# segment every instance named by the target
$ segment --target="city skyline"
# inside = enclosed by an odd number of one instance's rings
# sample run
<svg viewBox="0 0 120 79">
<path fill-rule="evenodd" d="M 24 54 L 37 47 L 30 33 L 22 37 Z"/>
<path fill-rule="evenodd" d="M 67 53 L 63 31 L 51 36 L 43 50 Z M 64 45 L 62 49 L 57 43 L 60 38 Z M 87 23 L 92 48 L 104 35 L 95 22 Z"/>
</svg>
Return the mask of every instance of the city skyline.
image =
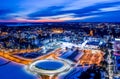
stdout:
<svg viewBox="0 0 120 79">
<path fill-rule="evenodd" d="M 5 0 L 0 0 L 0 22 L 120 22 L 120 0 L 83 0 L 85 1 L 79 0 L 18 0 L 9 0 L 3 1 Z"/>
</svg>

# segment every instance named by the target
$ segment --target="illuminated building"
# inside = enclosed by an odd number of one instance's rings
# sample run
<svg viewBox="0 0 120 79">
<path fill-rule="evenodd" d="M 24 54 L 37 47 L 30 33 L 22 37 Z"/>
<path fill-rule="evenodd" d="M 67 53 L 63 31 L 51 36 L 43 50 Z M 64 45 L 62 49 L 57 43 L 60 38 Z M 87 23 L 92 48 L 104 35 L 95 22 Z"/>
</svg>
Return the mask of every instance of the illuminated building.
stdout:
<svg viewBox="0 0 120 79">
<path fill-rule="evenodd" d="M 34 73 L 41 77 L 43 79 L 56 79 L 57 76 L 58 78 L 59 74 L 64 73 L 69 71 L 71 66 L 69 62 L 66 60 L 61 59 L 57 60 L 49 59 L 45 59 L 47 60 L 39 60 L 34 62 L 29 65 L 28 64 L 27 70 L 31 72 L 32 73 Z"/>
</svg>

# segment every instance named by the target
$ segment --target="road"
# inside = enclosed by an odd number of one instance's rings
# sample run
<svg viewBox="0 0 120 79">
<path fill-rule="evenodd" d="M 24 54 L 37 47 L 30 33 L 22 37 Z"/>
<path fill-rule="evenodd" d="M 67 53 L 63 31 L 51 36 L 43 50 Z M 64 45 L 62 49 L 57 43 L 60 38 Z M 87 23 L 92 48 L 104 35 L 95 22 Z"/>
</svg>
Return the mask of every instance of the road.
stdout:
<svg viewBox="0 0 120 79">
<path fill-rule="evenodd" d="M 44 58 L 52 57 L 56 59 L 57 58 L 56 55 L 57 54 L 61 51 L 61 48 L 57 48 L 59 49 L 56 49 L 50 53 L 46 55 L 41 56 L 36 59 L 27 59 L 13 55 L 13 54 L 10 53 L 12 52 L 6 51 L 8 52 L 0 51 L 0 57 L 2 57 L 11 61 L 18 63 L 27 65 L 28 64 L 29 64 L 34 61 L 37 60 L 46 59 Z"/>
</svg>

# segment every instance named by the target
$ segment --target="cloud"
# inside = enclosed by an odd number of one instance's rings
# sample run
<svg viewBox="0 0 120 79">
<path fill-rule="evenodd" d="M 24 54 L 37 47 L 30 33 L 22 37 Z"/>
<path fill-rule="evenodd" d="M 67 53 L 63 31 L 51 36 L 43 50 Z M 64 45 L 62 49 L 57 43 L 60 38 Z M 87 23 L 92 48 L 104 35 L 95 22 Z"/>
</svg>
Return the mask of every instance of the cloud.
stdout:
<svg viewBox="0 0 120 79">
<path fill-rule="evenodd" d="M 83 17 L 81 16 L 86 16 L 90 15 L 88 16 L 95 14 L 96 11 L 96 13 L 99 12 L 97 13 L 101 12 L 99 13 L 103 12 L 100 10 L 110 9 L 110 7 L 114 7 L 115 8 L 114 6 L 118 6 L 120 3 L 120 2 L 114 2 L 112 3 L 103 3 L 95 4 L 91 6 L 82 8 L 81 9 L 73 10 L 69 10 L 63 11 L 61 10 L 65 7 L 62 7 L 52 6 L 45 9 L 40 10 L 32 13 L 27 16 L 30 17 L 34 18 L 41 17 L 47 17 L 56 16 L 68 14 L 75 14 L 73 15 L 77 17 L 78 16 Z"/>
<path fill-rule="evenodd" d="M 60 14 L 62 12 L 58 11 L 63 7 L 52 6 L 50 7 L 49 7 L 45 9 L 39 10 L 35 12 L 28 15 L 30 17 L 38 17 L 43 16 L 41 17 L 47 16 L 51 16 Z"/>
<path fill-rule="evenodd" d="M 42 17 L 39 19 L 49 19 L 58 20 L 65 21 L 76 20 L 80 20 L 90 18 L 97 17 L 95 15 L 93 16 L 87 16 L 77 17 L 73 16 L 76 14 L 63 14 L 65 15 L 60 15 L 47 17 Z"/>
<path fill-rule="evenodd" d="M 95 12 L 99 11 L 97 12 L 102 12 L 101 9 L 106 8 L 108 8 L 120 5 L 120 1 L 119 3 L 117 2 L 113 2 L 115 3 L 103 3 L 97 4 L 87 7 L 80 9 L 71 11 L 74 12 L 77 14 L 84 15 L 89 15 L 93 13 L 93 11 L 97 11 Z"/>
<path fill-rule="evenodd" d="M 40 17 L 40 19 L 45 19 L 43 18 L 47 19 L 51 19 L 50 18 L 54 19 L 66 17 L 70 17 L 76 15 L 72 13 L 68 13 L 70 14 L 66 14 L 60 15 L 50 16 Z"/>
<path fill-rule="evenodd" d="M 30 14 L 37 11 L 44 10 L 50 7 L 54 6 L 58 7 L 62 7 L 72 2 L 75 2 L 72 0 L 29 0 L 31 1 L 27 0 L 23 0 L 25 1 L 22 0 L 20 1 L 22 1 L 21 5 L 21 6 L 23 9 L 24 10 L 19 13 L 24 14 Z M 24 12 L 25 11 L 27 12 Z"/>
<path fill-rule="evenodd" d="M 110 12 L 106 12 L 98 14 L 98 17 L 90 18 L 82 20 L 85 22 L 120 22 L 120 18 L 119 20 L 120 16 L 120 13 L 119 15 L 120 11 L 112 11 Z"/>
<path fill-rule="evenodd" d="M 11 14 L 15 12 L 15 11 L 8 9 L 0 9 L 0 19 L 4 20 L 9 19 L 15 18 L 12 16 L 10 16 Z"/>
<path fill-rule="evenodd" d="M 92 16 L 88 16 L 76 17 L 72 17 L 74 16 L 69 17 L 57 18 L 60 20 L 67 21 L 71 21 L 80 20 L 78 21 L 90 18 L 97 17 L 96 15 Z"/>
<path fill-rule="evenodd" d="M 83 21 L 84 20 L 88 21 L 90 19 L 98 18 L 101 22 L 105 17 L 106 18 L 108 18 L 112 16 L 113 16 L 114 19 L 118 17 L 112 15 L 116 14 L 120 12 L 120 0 L 18 0 L 5 0 L 7 1 L 1 0 L 1 1 L 3 4 L 0 5 L 0 19 L 3 20 L 9 20 L 11 19 L 13 21 L 33 21 L 35 22 L 48 21 L 52 20 L 51 21 Z M 107 15 L 105 14 L 109 14 L 109 16 Z M 104 18 L 103 19 L 99 19 L 100 18 Z M 111 19 L 107 19 L 109 20 Z"/>
<path fill-rule="evenodd" d="M 94 5 L 101 3 L 107 3 L 118 2 L 120 0 L 75 0 L 74 2 L 65 6 L 66 7 L 62 9 L 65 11 L 68 10 L 75 10 L 80 9 Z"/>
<path fill-rule="evenodd" d="M 33 20 L 34 19 L 29 20 L 31 19 L 21 19 L 23 18 L 19 19 L 21 18 L 17 19 L 16 20 L 16 21 L 21 22 L 62 22 L 75 21 L 80 20 L 78 21 L 91 18 L 96 17 L 98 17 L 96 15 L 92 16 L 86 16 L 80 17 L 76 17 L 69 15 L 71 16 L 64 16 L 64 18 L 62 14 L 61 16 L 59 16 L 56 18 L 55 16 L 47 17 L 43 17 L 39 19 Z"/>
<path fill-rule="evenodd" d="M 101 8 L 100 11 L 102 12 L 115 11 L 119 11 L 120 10 L 120 6 L 117 6 L 113 7 Z"/>
</svg>

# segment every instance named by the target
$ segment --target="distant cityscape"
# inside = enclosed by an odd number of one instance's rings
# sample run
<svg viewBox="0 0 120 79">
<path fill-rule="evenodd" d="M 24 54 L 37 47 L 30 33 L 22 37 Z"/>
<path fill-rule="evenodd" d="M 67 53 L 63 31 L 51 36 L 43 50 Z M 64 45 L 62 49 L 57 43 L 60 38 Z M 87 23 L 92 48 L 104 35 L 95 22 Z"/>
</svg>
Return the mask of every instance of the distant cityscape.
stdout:
<svg viewBox="0 0 120 79">
<path fill-rule="evenodd" d="M 10 62 L 11 63 L 19 65 L 23 65 L 25 73 L 32 73 L 28 75 L 35 76 L 34 78 L 30 78 L 30 79 L 34 79 L 38 78 L 43 79 L 120 79 L 120 23 L 103 23 L 95 22 L 97 23 L 81 22 L 49 22 L 47 23 L 0 23 L 0 57 L 1 57 L 0 61 L 6 61 L 6 63 L 0 63 L 0 67 L 11 66 Z M 21 68 L 23 67 L 18 67 Z"/>
</svg>

